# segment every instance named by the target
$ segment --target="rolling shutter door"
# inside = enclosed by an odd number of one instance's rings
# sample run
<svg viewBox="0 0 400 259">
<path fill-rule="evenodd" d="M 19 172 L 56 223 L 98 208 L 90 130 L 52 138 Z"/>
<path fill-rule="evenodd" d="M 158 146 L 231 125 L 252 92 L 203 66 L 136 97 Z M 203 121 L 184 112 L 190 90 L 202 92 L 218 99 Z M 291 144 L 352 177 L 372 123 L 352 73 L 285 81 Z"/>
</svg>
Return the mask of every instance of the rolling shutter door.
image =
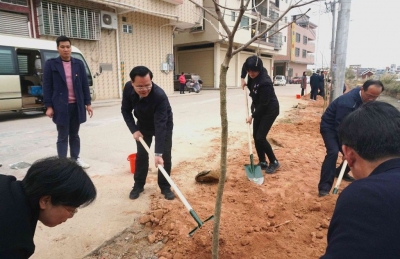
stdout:
<svg viewBox="0 0 400 259">
<path fill-rule="evenodd" d="M 22 36 L 30 36 L 29 34 L 28 23 L 28 19 L 27 15 L 0 11 L 0 33 L 5 34 L 15 35 Z"/>
<path fill-rule="evenodd" d="M 214 70 L 213 57 L 214 49 L 201 49 L 203 50 L 198 50 L 182 51 L 178 52 L 179 73 L 183 72 L 188 73 L 198 74 L 203 82 L 203 87 L 214 87 Z"/>
<path fill-rule="evenodd" d="M 235 87 L 237 86 L 237 82 L 240 78 L 240 74 L 238 75 L 236 75 L 236 65 L 237 61 L 236 60 L 236 56 L 235 56 L 230 60 L 229 67 L 227 74 L 226 81 L 227 87 Z M 225 57 L 227 51 L 221 50 L 221 54 L 220 58 L 221 62 L 222 63 Z M 241 70 L 241 67 L 240 68 Z"/>
<path fill-rule="evenodd" d="M 268 75 L 272 76 L 271 75 L 272 73 L 271 70 L 272 68 L 271 63 L 271 59 L 263 57 L 262 58 L 263 66 L 267 69 L 268 73 Z"/>
</svg>

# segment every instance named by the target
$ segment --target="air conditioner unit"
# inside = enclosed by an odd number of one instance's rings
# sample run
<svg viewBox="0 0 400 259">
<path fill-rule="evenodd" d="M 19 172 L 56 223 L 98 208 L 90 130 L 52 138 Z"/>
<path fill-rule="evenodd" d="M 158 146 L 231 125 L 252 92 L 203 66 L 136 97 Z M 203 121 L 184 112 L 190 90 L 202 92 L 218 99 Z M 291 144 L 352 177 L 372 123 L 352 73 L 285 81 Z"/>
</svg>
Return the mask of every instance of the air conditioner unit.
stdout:
<svg viewBox="0 0 400 259">
<path fill-rule="evenodd" d="M 117 14 L 110 12 L 105 11 L 101 11 L 100 19 L 101 27 L 101 28 L 110 29 L 117 29 L 118 23 Z"/>
</svg>

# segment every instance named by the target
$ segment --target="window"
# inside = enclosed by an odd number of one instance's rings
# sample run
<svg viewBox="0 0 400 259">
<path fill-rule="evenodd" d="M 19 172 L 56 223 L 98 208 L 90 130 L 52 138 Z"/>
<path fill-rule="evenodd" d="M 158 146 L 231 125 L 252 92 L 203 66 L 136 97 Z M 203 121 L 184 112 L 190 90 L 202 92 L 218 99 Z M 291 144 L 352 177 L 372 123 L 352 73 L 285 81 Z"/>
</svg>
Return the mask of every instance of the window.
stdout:
<svg viewBox="0 0 400 259">
<path fill-rule="evenodd" d="M 12 52 L 11 48 L 0 48 L 0 61 L 1 59 L 0 66 L 0 74 L 5 75 L 16 74 L 15 64 L 15 60 L 13 58 Z"/>
<path fill-rule="evenodd" d="M 244 29 L 249 30 L 249 17 L 245 16 L 243 16 L 240 23 L 240 27 Z"/>
<path fill-rule="evenodd" d="M 233 10 L 231 13 L 231 21 L 235 21 L 236 19 L 236 14 Z"/>
<path fill-rule="evenodd" d="M 24 74 L 27 75 L 29 74 L 28 67 L 28 55 L 24 54 L 18 54 L 17 58 L 18 62 L 18 65 L 20 74 Z"/>
<path fill-rule="evenodd" d="M 287 23 L 288 21 L 288 19 L 285 15 L 284 20 L 284 22 Z"/>
<path fill-rule="evenodd" d="M 303 36 L 303 44 L 307 44 L 308 41 L 307 36 Z"/>
<path fill-rule="evenodd" d="M 307 57 L 307 51 L 306 50 L 302 50 L 302 57 L 305 58 Z"/>
<path fill-rule="evenodd" d="M 0 0 L 0 2 L 8 3 L 18 5 L 24 6 L 28 6 L 27 0 Z"/>
<path fill-rule="evenodd" d="M 287 39 L 286 36 L 283 36 L 283 40 L 285 43 Z"/>
<path fill-rule="evenodd" d="M 127 24 L 123 24 L 122 27 L 122 31 L 125 33 L 132 34 L 133 30 L 133 29 L 132 25 Z"/>
<path fill-rule="evenodd" d="M 57 36 L 64 35 L 68 37 L 73 38 L 92 40 L 99 40 L 100 31 L 99 24 L 99 11 L 92 10 L 84 8 L 51 2 L 46 0 L 42 0 L 38 9 L 39 29 L 40 35 L 48 35 Z"/>
<path fill-rule="evenodd" d="M 300 56 L 300 49 L 299 48 L 295 48 L 295 56 L 298 57 Z"/>
<path fill-rule="evenodd" d="M 300 34 L 298 33 L 296 33 L 296 42 L 300 42 Z"/>
</svg>

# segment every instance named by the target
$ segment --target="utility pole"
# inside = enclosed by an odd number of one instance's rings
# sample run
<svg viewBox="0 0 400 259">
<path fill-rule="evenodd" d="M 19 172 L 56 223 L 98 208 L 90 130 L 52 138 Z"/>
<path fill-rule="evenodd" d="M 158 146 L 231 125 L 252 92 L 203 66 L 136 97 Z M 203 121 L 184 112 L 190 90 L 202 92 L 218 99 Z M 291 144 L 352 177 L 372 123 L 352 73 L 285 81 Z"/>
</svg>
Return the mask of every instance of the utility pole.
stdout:
<svg viewBox="0 0 400 259">
<path fill-rule="evenodd" d="M 335 48 L 336 62 L 336 68 L 334 82 L 337 82 L 331 87 L 335 89 L 331 95 L 331 101 L 342 95 L 343 91 L 343 87 L 345 80 L 346 59 L 347 55 L 347 46 L 349 30 L 351 0 L 339 0 L 340 8 L 338 16 L 337 33 Z"/>
<path fill-rule="evenodd" d="M 331 48 L 331 58 L 330 67 L 331 83 L 330 98 L 329 102 L 331 103 L 335 98 L 332 97 L 335 95 L 336 84 L 335 79 L 336 62 L 335 59 L 335 43 L 336 23 L 336 7 L 335 9 L 336 1 L 328 3 L 332 6 L 330 8 L 331 10 L 333 19 L 332 22 L 332 29 Z"/>
</svg>

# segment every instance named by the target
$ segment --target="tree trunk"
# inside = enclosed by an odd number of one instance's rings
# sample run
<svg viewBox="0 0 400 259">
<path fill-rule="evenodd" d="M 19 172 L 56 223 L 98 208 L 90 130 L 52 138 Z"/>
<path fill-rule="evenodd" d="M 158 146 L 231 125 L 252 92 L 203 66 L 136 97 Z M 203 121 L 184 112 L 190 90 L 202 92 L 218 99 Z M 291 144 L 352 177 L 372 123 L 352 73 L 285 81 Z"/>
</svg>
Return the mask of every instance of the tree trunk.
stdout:
<svg viewBox="0 0 400 259">
<path fill-rule="evenodd" d="M 220 176 L 219 180 L 215 206 L 214 219 L 213 231 L 212 248 L 212 259 L 218 259 L 219 243 L 219 234 L 221 214 L 222 201 L 225 181 L 226 180 L 227 158 L 228 129 L 228 124 L 226 103 L 226 92 L 227 90 L 226 79 L 228 68 L 229 63 L 231 59 L 231 51 L 228 50 L 223 63 L 221 64 L 220 81 L 219 87 L 220 89 L 220 105 L 221 127 L 221 145 Z"/>
</svg>

